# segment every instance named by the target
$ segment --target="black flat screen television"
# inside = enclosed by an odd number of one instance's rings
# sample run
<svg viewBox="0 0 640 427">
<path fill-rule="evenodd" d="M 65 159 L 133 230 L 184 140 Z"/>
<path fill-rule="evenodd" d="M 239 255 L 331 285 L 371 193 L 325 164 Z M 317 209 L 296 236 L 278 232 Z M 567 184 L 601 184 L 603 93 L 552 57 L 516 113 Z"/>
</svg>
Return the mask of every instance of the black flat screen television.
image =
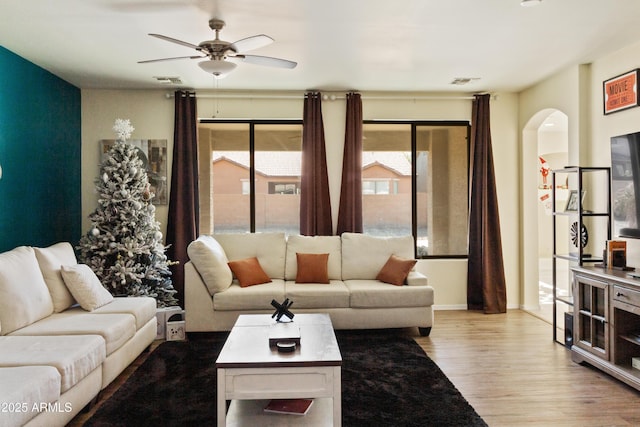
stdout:
<svg viewBox="0 0 640 427">
<path fill-rule="evenodd" d="M 640 238 L 640 132 L 611 137 L 611 149 L 612 203 L 613 237 Z"/>
</svg>

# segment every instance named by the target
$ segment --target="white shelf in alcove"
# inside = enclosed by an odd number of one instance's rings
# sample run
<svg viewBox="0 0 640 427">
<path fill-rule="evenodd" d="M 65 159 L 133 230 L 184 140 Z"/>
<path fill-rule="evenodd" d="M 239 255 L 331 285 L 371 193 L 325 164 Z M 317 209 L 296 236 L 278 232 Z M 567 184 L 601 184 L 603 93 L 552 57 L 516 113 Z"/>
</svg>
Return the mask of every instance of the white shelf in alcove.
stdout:
<svg viewBox="0 0 640 427">
<path fill-rule="evenodd" d="M 542 189 L 544 188 L 538 188 L 538 201 L 544 205 L 545 210 L 545 214 L 550 215 L 552 214 L 552 209 L 551 205 L 552 199 L 552 189 L 550 188 Z M 563 212 L 568 198 L 569 193 L 569 189 L 562 188 L 558 188 L 556 191 L 556 212 Z M 543 199 L 546 195 L 546 197 L 543 201 Z"/>
</svg>

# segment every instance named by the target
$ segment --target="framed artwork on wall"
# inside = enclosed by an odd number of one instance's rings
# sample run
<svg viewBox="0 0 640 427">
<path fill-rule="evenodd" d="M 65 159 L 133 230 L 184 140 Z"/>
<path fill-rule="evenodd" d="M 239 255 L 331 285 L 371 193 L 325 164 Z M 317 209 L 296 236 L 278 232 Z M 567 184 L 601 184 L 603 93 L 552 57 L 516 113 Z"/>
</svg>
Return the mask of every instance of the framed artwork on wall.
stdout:
<svg viewBox="0 0 640 427">
<path fill-rule="evenodd" d="M 605 115 L 609 114 L 639 105 L 638 88 L 638 78 L 640 69 L 636 69 L 620 75 L 604 81 L 603 84 L 603 106 Z"/>
<path fill-rule="evenodd" d="M 151 202 L 156 205 L 164 205 L 168 204 L 167 180 L 167 139 L 131 139 L 126 142 L 138 149 L 138 155 L 146 169 L 151 190 L 155 195 Z M 101 140 L 100 145 L 101 161 L 112 146 L 117 140 Z"/>
</svg>

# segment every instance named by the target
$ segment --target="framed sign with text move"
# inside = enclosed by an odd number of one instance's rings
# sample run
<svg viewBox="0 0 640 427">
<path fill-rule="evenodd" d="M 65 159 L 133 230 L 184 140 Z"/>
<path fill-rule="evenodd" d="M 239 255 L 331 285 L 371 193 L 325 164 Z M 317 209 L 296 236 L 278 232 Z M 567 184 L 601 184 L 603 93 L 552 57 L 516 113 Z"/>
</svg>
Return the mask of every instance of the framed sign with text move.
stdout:
<svg viewBox="0 0 640 427">
<path fill-rule="evenodd" d="M 639 105 L 638 90 L 638 82 L 639 68 L 607 80 L 603 82 L 603 95 L 604 115 L 608 114 Z"/>
</svg>

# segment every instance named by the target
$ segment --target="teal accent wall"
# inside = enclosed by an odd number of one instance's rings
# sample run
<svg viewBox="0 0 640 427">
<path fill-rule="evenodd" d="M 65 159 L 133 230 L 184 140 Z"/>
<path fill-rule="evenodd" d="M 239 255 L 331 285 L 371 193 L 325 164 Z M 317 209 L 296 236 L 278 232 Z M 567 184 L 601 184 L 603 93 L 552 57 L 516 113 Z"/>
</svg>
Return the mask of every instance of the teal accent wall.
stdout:
<svg viewBox="0 0 640 427">
<path fill-rule="evenodd" d="M 80 89 L 0 46 L 0 164 L 2 171 L 0 182 L 0 253 L 20 245 L 44 246 L 61 241 L 68 241 L 75 245 L 81 234 L 81 94 Z"/>
</svg>

